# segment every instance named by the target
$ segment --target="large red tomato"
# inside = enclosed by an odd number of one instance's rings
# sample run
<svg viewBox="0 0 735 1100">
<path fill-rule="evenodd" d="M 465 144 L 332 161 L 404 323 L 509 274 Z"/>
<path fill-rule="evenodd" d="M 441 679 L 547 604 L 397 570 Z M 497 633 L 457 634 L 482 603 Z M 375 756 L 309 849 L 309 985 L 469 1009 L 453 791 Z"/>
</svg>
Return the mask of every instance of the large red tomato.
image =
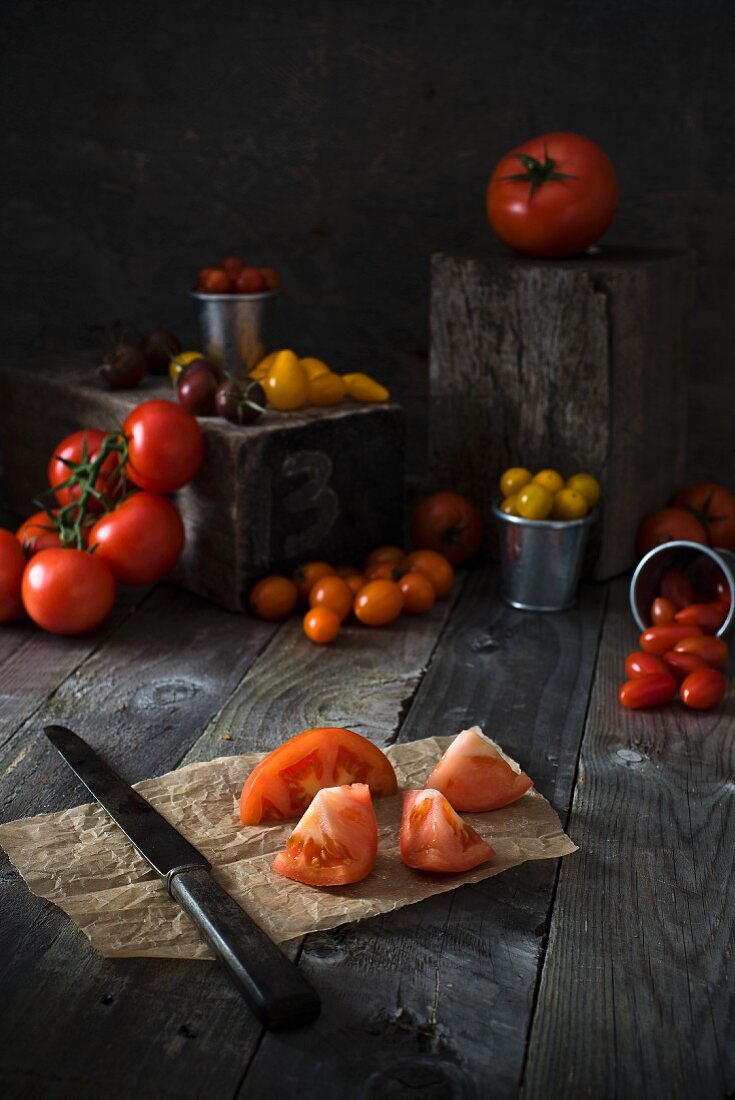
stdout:
<svg viewBox="0 0 735 1100">
<path fill-rule="evenodd" d="M 493 230 L 504 243 L 521 253 L 542 257 L 574 255 L 594 244 L 609 228 L 618 209 L 619 189 L 613 165 L 599 145 L 587 138 L 573 133 L 555 132 L 527 141 L 502 158 L 492 173 L 487 190 L 487 212 Z"/>
<path fill-rule="evenodd" d="M 342 885 L 359 881 L 367 876 L 375 864 L 378 842 L 377 825 L 369 788 L 366 784 L 356 783 L 320 789 L 286 842 L 285 850 L 277 854 L 272 868 L 283 876 L 314 886 Z"/>
<path fill-rule="evenodd" d="M 674 506 L 690 509 L 707 530 L 710 546 L 731 549 L 735 546 L 735 494 L 723 486 L 716 483 L 709 482 L 698 484 L 677 493 L 673 501 Z"/>
<path fill-rule="evenodd" d="M 129 479 L 141 488 L 156 493 L 169 493 L 185 485 L 197 474 L 204 457 L 204 441 L 196 418 L 172 401 L 157 399 L 142 403 L 129 414 L 123 425 L 123 432 L 128 441 L 129 454 L 126 472 Z"/>
<path fill-rule="evenodd" d="M 438 492 L 427 497 L 418 504 L 411 516 L 409 530 L 411 542 L 414 549 L 429 549 L 443 554 L 454 566 L 472 557 L 478 550 L 482 540 L 483 528 L 480 512 L 471 501 L 453 492 Z"/>
<path fill-rule="evenodd" d="M 55 488 L 69 478 L 71 471 L 66 463 L 78 464 L 96 459 L 108 434 L 96 429 L 88 429 L 74 432 L 63 440 L 55 449 L 48 466 L 48 479 L 51 487 Z M 94 487 L 97 491 L 112 499 L 117 499 L 122 493 L 124 482 L 120 466 L 120 455 L 114 452 L 105 459 Z M 77 484 L 56 491 L 56 498 L 62 507 L 79 498 L 81 490 Z M 102 504 L 94 498 L 90 496 L 87 507 L 89 512 L 100 512 L 104 510 Z"/>
<path fill-rule="evenodd" d="M 95 554 L 107 564 L 116 580 L 124 584 L 137 585 L 153 584 L 169 572 L 180 556 L 184 542 L 184 527 L 178 510 L 167 498 L 153 493 L 141 492 L 131 496 L 114 510 L 98 520 L 89 534 L 89 547 L 96 547 Z"/>
<path fill-rule="evenodd" d="M 96 555 L 75 549 L 48 548 L 37 553 L 26 566 L 22 581 L 22 594 L 23 604 L 30 618 L 45 630 L 66 635 L 81 635 L 96 629 L 108 615 L 113 606 L 115 595 L 115 583 L 109 568 Z"/>
<path fill-rule="evenodd" d="M 641 558 L 655 547 L 671 541 L 687 541 L 707 545 L 707 534 L 702 524 L 692 512 L 686 508 L 665 508 L 648 515 L 640 523 L 636 537 L 636 553 Z"/>
</svg>

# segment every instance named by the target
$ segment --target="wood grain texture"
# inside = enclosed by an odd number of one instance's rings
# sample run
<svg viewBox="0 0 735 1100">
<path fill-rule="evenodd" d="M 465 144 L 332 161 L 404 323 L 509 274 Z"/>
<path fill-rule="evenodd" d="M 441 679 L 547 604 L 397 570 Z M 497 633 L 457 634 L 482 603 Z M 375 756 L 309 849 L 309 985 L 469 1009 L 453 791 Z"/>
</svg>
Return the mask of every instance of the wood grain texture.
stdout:
<svg viewBox="0 0 735 1100">
<path fill-rule="evenodd" d="M 269 1082 L 279 1081 L 285 1094 L 295 1089 L 304 1100 L 355 1100 L 365 1097 L 485 1098 L 515 1096 L 520 1078 L 537 977 L 557 869 L 556 861 L 522 866 L 486 882 L 427 900 L 383 917 L 306 938 L 300 964 L 323 996 L 323 1014 L 312 1027 L 289 1038 L 267 1035 L 257 1051 L 239 1094 L 242 1099 L 266 1095 Z M 400 731 L 400 740 L 454 732 L 477 721 L 524 765 L 563 815 L 569 801 L 604 607 L 604 592 L 596 588 L 584 589 L 579 610 L 556 615 L 527 615 L 502 605 L 492 570 L 471 575 Z"/>
<path fill-rule="evenodd" d="M 635 527 L 641 515 L 662 505 L 683 477 L 687 372 L 691 353 L 692 265 L 688 254 L 604 249 L 599 255 L 568 260 L 534 260 L 512 255 L 462 252 L 434 255 L 432 269 L 430 381 L 430 468 L 435 484 L 448 484 L 472 497 L 489 517 L 500 473 L 509 466 L 554 467 L 568 476 L 584 468 L 602 481 L 601 521 L 592 530 L 587 572 L 600 579 L 614 576 L 632 564 Z"/>
<path fill-rule="evenodd" d="M 621 681 L 624 657 L 636 644 L 624 584 L 617 585 L 606 622 L 568 830 L 582 850 L 562 865 L 536 1013 L 531 1034 L 523 1098 L 569 1097 L 716 1098 L 732 1095 L 735 1088 L 735 908 L 732 903 L 735 856 L 733 840 L 734 695 L 711 714 L 687 712 L 677 705 L 650 712 L 628 712 L 619 706 L 614 686 Z"/>
<path fill-rule="evenodd" d="M 268 572 L 289 572 L 304 560 L 325 559 L 337 564 L 361 560 L 377 544 L 403 542 L 404 417 L 396 404 L 373 405 L 347 400 L 332 408 L 307 407 L 288 414 L 270 410 L 253 426 L 239 427 L 215 417 L 199 418 L 206 446 L 204 466 L 193 482 L 174 495 L 185 525 L 186 541 L 182 558 L 170 575 L 172 581 L 233 611 L 243 611 L 251 582 Z M 67 434 L 82 427 L 114 428 L 142 400 L 173 397 L 169 383 L 161 378 L 146 378 L 137 389 L 110 391 L 100 379 L 87 351 L 74 356 L 0 370 L 4 399 L 0 407 L 0 420 L 10 505 L 24 515 L 33 510 L 30 502 L 46 486 L 46 465 L 55 445 Z"/>
</svg>

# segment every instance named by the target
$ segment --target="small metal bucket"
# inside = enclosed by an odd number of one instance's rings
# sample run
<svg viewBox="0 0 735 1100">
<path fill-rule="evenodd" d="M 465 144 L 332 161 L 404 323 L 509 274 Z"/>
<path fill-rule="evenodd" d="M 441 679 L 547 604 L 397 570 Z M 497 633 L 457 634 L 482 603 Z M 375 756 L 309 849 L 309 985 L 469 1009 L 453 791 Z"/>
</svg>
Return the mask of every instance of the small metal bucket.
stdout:
<svg viewBox="0 0 735 1100">
<path fill-rule="evenodd" d="M 581 519 L 566 521 L 534 521 L 505 514 L 495 505 L 493 511 L 498 525 L 501 574 L 501 596 L 508 603 L 517 609 L 547 612 L 559 611 L 574 606 L 590 526 L 595 520 L 598 513 L 594 510 Z"/>
<path fill-rule="evenodd" d="M 630 607 L 637 626 L 642 631 L 651 626 L 650 611 L 653 600 L 658 596 L 662 577 L 665 571 L 672 567 L 680 569 L 688 576 L 695 590 L 705 594 L 712 591 L 711 599 L 715 598 L 713 589 L 717 571 L 721 571 L 729 587 L 731 599 L 729 612 L 717 635 L 724 636 L 731 627 L 735 613 L 735 553 L 721 548 L 715 548 L 688 541 L 672 541 L 653 548 L 639 562 L 633 574 L 630 587 Z"/>
<path fill-rule="evenodd" d="M 256 294 L 207 294 L 196 291 L 189 291 L 195 303 L 202 336 L 202 350 L 207 357 L 233 376 L 248 374 L 269 351 L 269 331 L 274 302 L 280 291 L 274 290 Z"/>
</svg>

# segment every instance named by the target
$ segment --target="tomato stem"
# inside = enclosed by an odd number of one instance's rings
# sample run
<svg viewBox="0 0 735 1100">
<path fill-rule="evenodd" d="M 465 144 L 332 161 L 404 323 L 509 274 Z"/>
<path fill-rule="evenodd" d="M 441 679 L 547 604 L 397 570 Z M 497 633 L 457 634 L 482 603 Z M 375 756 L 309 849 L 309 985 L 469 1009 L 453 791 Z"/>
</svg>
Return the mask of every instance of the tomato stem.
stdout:
<svg viewBox="0 0 735 1100">
<path fill-rule="evenodd" d="M 119 504 L 117 497 L 124 483 L 124 472 L 128 456 L 128 442 L 121 429 L 105 436 L 98 454 L 93 460 L 89 459 L 86 436 L 83 441 L 81 460 L 78 464 L 62 458 L 62 462 L 70 471 L 70 476 L 45 494 L 55 496 L 59 490 L 77 487 L 80 493 L 67 504 L 60 507 L 55 516 L 49 506 L 41 501 L 34 502 L 46 512 L 64 547 L 84 549 L 84 529 L 90 518 L 90 502 L 94 500 L 102 505 L 104 515 Z M 113 473 L 105 480 L 110 493 L 103 493 L 96 487 L 104 465 L 111 454 L 119 454 L 120 458 Z"/>
<path fill-rule="evenodd" d="M 501 177 L 503 180 L 521 182 L 527 181 L 530 185 L 528 198 L 529 203 L 536 191 L 545 183 L 551 180 L 564 180 L 577 178 L 570 174 L 557 171 L 555 160 L 549 157 L 548 150 L 544 147 L 544 162 L 531 155 L 522 153 L 516 154 L 525 171 Z"/>
</svg>

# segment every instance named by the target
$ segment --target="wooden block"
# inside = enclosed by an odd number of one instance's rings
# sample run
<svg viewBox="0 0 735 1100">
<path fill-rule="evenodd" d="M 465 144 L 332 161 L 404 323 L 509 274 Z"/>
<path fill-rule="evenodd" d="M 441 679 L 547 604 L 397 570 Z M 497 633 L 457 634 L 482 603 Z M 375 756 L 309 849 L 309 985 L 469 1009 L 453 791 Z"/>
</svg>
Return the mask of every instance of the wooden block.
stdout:
<svg viewBox="0 0 735 1100">
<path fill-rule="evenodd" d="M 194 482 L 175 495 L 186 526 L 186 547 L 171 580 L 234 611 L 243 610 L 250 583 L 267 572 L 290 572 L 301 561 L 312 559 L 358 563 L 374 545 L 403 541 L 403 412 L 396 404 L 368 405 L 347 401 L 332 409 L 309 408 L 290 413 L 267 412 L 255 426 L 237 427 L 217 418 L 200 419 L 206 442 L 206 463 Z M 172 397 L 171 387 L 160 379 L 147 378 L 137 390 L 109 391 L 98 379 L 94 368 L 79 358 L 1 369 L 3 395 L 0 417 L 9 507 L 22 516 L 31 513 L 31 500 L 46 487 L 46 466 L 54 446 L 68 433 L 82 427 L 114 428 L 141 401 L 155 397 Z"/>
<path fill-rule="evenodd" d="M 692 256 L 685 253 L 606 249 L 598 254 L 569 260 L 537 260 L 516 256 L 466 252 L 434 255 L 432 266 L 430 378 L 430 471 L 433 486 L 451 488 L 471 496 L 489 519 L 500 473 L 509 466 L 555 467 L 567 475 L 584 469 L 596 475 L 604 485 L 600 521 L 592 529 L 587 575 L 605 580 L 633 564 L 635 530 L 642 515 L 663 505 L 685 475 L 686 377 L 691 348 Z"/>
</svg>

